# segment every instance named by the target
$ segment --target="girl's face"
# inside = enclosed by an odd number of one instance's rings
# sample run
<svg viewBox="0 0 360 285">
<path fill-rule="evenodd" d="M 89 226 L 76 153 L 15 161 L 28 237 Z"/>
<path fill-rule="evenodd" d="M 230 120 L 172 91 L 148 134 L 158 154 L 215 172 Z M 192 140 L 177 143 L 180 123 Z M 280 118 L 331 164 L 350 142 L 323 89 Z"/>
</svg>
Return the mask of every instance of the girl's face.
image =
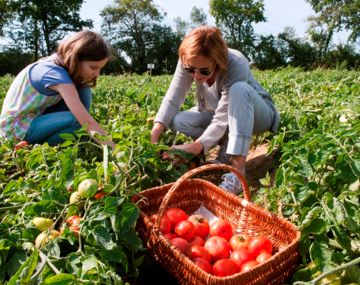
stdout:
<svg viewBox="0 0 360 285">
<path fill-rule="evenodd" d="M 184 59 L 183 66 L 186 71 L 191 74 L 194 79 L 199 83 L 203 83 L 211 78 L 215 75 L 216 64 L 212 61 L 204 56 L 201 56 L 197 55 L 199 56 L 188 57 Z"/>
<path fill-rule="evenodd" d="M 80 70 L 79 75 L 83 82 L 89 82 L 96 81 L 100 74 L 101 69 L 105 66 L 109 59 L 105 57 L 105 59 L 98 61 L 84 61 L 80 62 Z"/>
</svg>

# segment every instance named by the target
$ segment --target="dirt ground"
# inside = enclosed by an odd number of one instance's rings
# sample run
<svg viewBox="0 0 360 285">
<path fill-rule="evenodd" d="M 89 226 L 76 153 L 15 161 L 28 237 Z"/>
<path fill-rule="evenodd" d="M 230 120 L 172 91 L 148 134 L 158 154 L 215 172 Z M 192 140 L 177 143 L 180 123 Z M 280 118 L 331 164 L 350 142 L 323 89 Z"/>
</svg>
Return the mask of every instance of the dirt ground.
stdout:
<svg viewBox="0 0 360 285">
<path fill-rule="evenodd" d="M 257 189 L 261 186 L 260 179 L 265 178 L 268 171 L 270 175 L 270 184 L 273 184 L 276 171 L 279 165 L 279 150 L 274 150 L 268 155 L 268 144 L 263 144 L 255 147 L 251 149 L 247 157 L 246 164 L 246 177 L 249 187 L 254 188 L 252 189 Z"/>
</svg>

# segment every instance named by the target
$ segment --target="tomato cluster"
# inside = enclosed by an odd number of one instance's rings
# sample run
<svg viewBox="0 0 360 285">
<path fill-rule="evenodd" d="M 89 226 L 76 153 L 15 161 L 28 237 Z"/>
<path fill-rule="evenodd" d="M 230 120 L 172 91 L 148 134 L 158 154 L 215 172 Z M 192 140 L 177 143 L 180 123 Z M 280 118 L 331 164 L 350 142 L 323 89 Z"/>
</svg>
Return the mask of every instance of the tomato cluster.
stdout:
<svg viewBox="0 0 360 285">
<path fill-rule="evenodd" d="M 273 250 L 272 242 L 267 238 L 260 235 L 251 237 L 247 234 L 233 234 L 233 229 L 231 224 L 227 220 L 221 219 L 214 221 L 210 224 L 206 218 L 199 214 L 193 214 L 188 216 L 186 212 L 179 208 L 169 208 L 165 212 L 159 224 L 159 228 L 164 236 L 169 239 L 172 244 L 192 260 L 195 264 L 208 273 L 222 277 L 231 275 L 249 270 L 264 262 L 272 256 Z M 151 220 L 154 224 L 159 218 L 158 214 L 151 215 Z"/>
</svg>

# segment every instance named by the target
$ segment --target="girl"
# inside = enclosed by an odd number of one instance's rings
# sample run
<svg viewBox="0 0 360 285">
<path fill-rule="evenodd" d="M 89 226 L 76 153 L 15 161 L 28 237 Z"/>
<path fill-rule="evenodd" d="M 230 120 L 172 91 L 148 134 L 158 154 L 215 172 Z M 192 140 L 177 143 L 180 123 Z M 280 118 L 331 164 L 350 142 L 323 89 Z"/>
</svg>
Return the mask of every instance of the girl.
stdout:
<svg viewBox="0 0 360 285">
<path fill-rule="evenodd" d="M 87 132 L 91 135 L 95 132 L 107 136 L 106 132 L 89 113 L 92 97 L 91 87 L 95 86 L 101 70 L 109 60 L 110 54 L 109 48 L 100 35 L 88 30 L 79 32 L 60 43 L 56 53 L 51 56 L 29 65 L 16 76 L 5 97 L 0 118 L 0 136 L 16 141 L 25 140 L 32 144 L 47 142 L 51 145 L 56 145 L 62 142 L 60 134 L 67 133 L 72 133 L 83 126 L 86 127 Z M 115 144 L 111 141 L 96 141 L 101 144 L 107 144 L 114 148 Z"/>
<path fill-rule="evenodd" d="M 275 132 L 278 128 L 280 117 L 270 96 L 255 79 L 250 69 L 247 59 L 238 51 L 227 47 L 219 29 L 214 27 L 202 26 L 191 31 L 183 40 L 179 49 L 179 61 L 173 79 L 156 116 L 151 134 L 151 141 L 156 144 L 167 126 L 174 131 L 178 131 L 193 138 L 194 142 L 187 144 L 173 146 L 174 148 L 181 149 L 189 153 L 198 154 L 202 151 L 206 152 L 215 145 L 220 144 L 220 150 L 217 161 L 224 163 L 229 163 L 245 176 L 245 163 L 252 135 L 270 130 Z M 178 112 L 194 80 L 196 85 L 197 106 L 188 111 Z M 219 186 L 237 194 L 242 188 L 234 173 L 228 173 L 223 176 L 224 181 Z"/>
</svg>

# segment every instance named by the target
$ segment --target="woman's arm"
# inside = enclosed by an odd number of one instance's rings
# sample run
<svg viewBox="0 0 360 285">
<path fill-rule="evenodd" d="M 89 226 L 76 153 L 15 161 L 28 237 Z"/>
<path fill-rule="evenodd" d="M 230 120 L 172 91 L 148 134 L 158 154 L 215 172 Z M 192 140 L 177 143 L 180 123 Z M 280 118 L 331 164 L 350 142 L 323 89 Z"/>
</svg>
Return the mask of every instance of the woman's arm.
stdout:
<svg viewBox="0 0 360 285">
<path fill-rule="evenodd" d="M 107 133 L 93 117 L 91 116 L 83 105 L 78 95 L 78 92 L 73 84 L 57 84 L 50 87 L 50 88 L 56 91 L 61 95 L 69 109 L 81 125 L 82 126 L 86 126 L 86 130 L 92 138 L 91 132 L 96 132 L 107 137 Z M 100 144 L 104 144 L 109 145 L 114 149 L 115 145 L 112 141 L 96 141 Z"/>
</svg>

